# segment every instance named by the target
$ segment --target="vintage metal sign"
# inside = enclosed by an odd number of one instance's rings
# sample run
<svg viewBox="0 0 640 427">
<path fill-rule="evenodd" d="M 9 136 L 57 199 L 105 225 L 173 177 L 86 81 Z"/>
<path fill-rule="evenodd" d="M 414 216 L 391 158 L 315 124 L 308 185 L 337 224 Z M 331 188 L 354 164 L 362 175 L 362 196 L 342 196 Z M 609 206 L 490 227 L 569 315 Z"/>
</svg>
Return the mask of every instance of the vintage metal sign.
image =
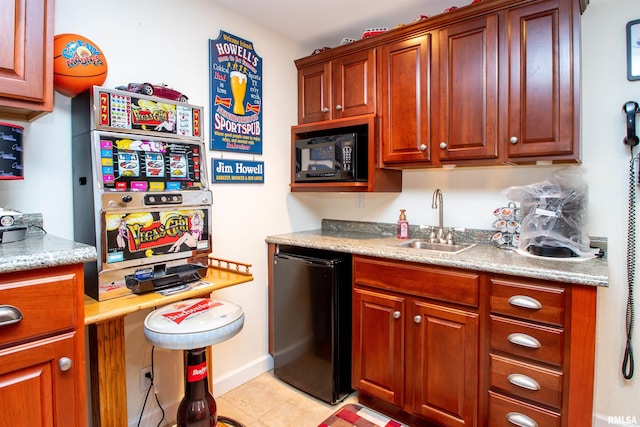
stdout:
<svg viewBox="0 0 640 427">
<path fill-rule="evenodd" d="M 258 161 L 237 160 L 223 159 L 212 159 L 212 183 L 264 183 L 264 162 Z"/>
<path fill-rule="evenodd" d="M 262 58 L 256 54 L 253 43 L 220 30 L 219 39 L 209 41 L 210 70 L 211 136 L 211 149 L 215 150 L 262 154 Z"/>
</svg>

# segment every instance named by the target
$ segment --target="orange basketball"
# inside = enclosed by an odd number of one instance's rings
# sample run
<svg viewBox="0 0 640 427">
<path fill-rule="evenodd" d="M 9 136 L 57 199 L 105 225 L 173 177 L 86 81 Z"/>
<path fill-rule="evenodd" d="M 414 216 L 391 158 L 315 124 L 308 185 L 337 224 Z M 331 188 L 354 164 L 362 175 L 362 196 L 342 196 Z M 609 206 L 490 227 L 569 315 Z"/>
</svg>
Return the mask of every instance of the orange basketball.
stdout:
<svg viewBox="0 0 640 427">
<path fill-rule="evenodd" d="M 71 97 L 79 94 L 95 85 L 102 85 L 106 79 L 108 69 L 106 60 L 100 48 L 92 41 L 80 35 L 67 33 L 54 36 L 54 88 L 62 94 Z"/>
</svg>

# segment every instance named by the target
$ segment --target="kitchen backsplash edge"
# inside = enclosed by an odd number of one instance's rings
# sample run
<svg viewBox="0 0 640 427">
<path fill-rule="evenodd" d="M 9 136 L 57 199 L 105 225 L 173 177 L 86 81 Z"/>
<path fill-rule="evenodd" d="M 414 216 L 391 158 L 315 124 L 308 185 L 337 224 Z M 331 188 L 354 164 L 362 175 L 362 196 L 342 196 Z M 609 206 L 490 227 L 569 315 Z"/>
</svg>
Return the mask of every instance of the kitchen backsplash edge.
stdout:
<svg viewBox="0 0 640 427">
<path fill-rule="evenodd" d="M 373 234 L 386 237 L 396 235 L 397 228 L 397 224 L 393 223 L 384 223 L 327 219 L 322 219 L 321 229 L 329 231 L 338 232 L 358 233 Z M 452 227 L 454 237 L 457 242 L 479 243 L 490 243 L 495 230 L 487 229 L 476 229 Z M 418 225 L 409 225 L 409 238 L 428 238 L 430 233 L 429 227 Z M 607 238 L 603 237 L 589 236 L 591 247 L 602 249 L 606 258 L 607 250 Z"/>
</svg>

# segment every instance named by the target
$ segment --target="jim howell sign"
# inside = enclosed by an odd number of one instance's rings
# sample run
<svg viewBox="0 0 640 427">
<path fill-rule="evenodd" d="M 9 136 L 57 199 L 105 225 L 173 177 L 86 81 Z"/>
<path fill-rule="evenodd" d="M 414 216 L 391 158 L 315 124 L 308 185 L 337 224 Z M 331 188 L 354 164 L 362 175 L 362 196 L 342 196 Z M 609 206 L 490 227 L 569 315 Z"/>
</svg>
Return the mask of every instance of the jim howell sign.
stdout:
<svg viewBox="0 0 640 427">
<path fill-rule="evenodd" d="M 241 160 L 219 159 L 212 159 L 212 183 L 264 183 L 264 162 L 258 161 Z"/>
<path fill-rule="evenodd" d="M 253 43 L 220 30 L 219 39 L 209 41 L 210 68 L 211 136 L 211 149 L 215 150 L 262 154 L 262 58 L 255 53 Z"/>
</svg>

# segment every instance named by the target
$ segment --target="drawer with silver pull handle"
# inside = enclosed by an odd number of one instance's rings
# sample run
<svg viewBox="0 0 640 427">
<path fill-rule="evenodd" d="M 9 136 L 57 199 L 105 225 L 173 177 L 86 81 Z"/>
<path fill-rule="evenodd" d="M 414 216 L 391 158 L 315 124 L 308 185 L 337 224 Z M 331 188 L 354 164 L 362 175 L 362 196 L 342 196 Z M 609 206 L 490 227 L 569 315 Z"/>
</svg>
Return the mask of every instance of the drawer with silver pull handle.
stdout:
<svg viewBox="0 0 640 427">
<path fill-rule="evenodd" d="M 489 393 L 489 415 L 488 426 L 495 427 L 560 427 L 562 418 L 560 413 L 541 407 L 516 400 L 491 391 Z"/>
<path fill-rule="evenodd" d="M 563 361 L 564 335 L 563 329 L 544 326 L 498 316 L 490 315 L 490 341 L 492 349 L 562 367 Z"/>
<path fill-rule="evenodd" d="M 526 282 L 495 279 L 490 280 L 490 307 L 492 313 L 557 326 L 564 326 L 566 288 L 534 284 Z"/>
<path fill-rule="evenodd" d="M 24 275 L 18 274 L 6 275 L 0 285 L 0 348 L 67 330 L 72 330 L 77 322 L 83 322 L 76 315 L 76 301 L 75 296 L 76 276 L 69 274 L 52 275 L 44 272 L 41 278 L 30 273 L 29 280 L 21 280 Z"/>
<path fill-rule="evenodd" d="M 558 408 L 562 407 L 563 373 L 557 370 L 547 368 L 494 354 L 490 354 L 490 385 L 492 389 L 500 390 L 515 396 L 528 399 L 539 403 Z"/>
</svg>

